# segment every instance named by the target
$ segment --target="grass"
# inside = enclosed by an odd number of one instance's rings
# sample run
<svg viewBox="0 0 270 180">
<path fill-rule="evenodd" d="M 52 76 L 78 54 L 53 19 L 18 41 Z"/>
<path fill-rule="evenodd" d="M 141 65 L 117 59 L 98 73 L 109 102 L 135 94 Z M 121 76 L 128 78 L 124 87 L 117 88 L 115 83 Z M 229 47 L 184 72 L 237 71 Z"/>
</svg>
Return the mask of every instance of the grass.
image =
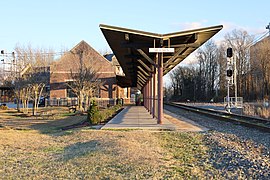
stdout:
<svg viewBox="0 0 270 180">
<path fill-rule="evenodd" d="M 63 131 L 60 131 L 47 134 L 43 134 L 36 130 L 28 131 L 11 130 L 0 130 L 0 176 L 4 179 L 50 179 L 67 178 L 74 179 L 78 178 L 95 179 L 150 179 L 183 178 L 185 177 L 198 178 L 205 176 L 204 168 L 197 167 L 200 159 L 205 155 L 206 149 L 202 143 L 200 134 L 191 134 L 175 132 L 153 132 L 136 130 L 132 131 L 100 131 L 88 129 Z"/>
<path fill-rule="evenodd" d="M 225 179 L 220 174 L 219 170 L 215 169 L 209 161 L 209 146 L 204 140 L 206 134 L 196 133 L 184 133 L 172 131 L 162 131 L 158 132 L 154 131 L 132 130 L 95 130 L 88 128 L 82 128 L 60 131 L 61 127 L 80 121 L 84 117 L 77 116 L 62 118 L 51 120 L 38 120 L 27 125 L 27 120 L 23 121 L 24 125 L 20 124 L 18 120 L 14 119 L 8 121 L 15 121 L 9 124 L 10 129 L 0 128 L 0 175 L 1 179 Z M 22 130 L 16 130 L 20 126 L 28 128 Z"/>
<path fill-rule="evenodd" d="M 257 116 L 263 118 L 270 119 L 270 107 L 263 107 L 263 105 L 256 105 L 244 104 L 243 113 L 247 115 L 253 116 Z"/>
</svg>

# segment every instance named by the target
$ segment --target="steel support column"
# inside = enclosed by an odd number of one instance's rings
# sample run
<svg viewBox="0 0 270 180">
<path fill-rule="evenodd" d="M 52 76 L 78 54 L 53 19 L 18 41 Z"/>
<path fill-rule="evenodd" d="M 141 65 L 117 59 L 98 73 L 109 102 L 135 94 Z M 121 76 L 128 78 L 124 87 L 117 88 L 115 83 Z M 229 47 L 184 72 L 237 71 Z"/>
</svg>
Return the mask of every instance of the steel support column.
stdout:
<svg viewBox="0 0 270 180">
<path fill-rule="evenodd" d="M 146 109 L 146 97 L 145 99 L 146 95 L 145 90 L 147 88 L 143 87 L 143 104 Z"/>
<path fill-rule="evenodd" d="M 156 77 L 156 71 L 155 69 L 153 76 L 153 113 L 152 114 L 153 118 L 157 117 L 156 114 L 156 93 L 157 95 L 156 91 L 157 87 L 156 89 L 157 84 Z"/>
<path fill-rule="evenodd" d="M 150 81 L 148 80 L 147 84 L 148 88 L 148 93 L 147 91 L 148 97 L 148 112 L 150 112 Z"/>
<path fill-rule="evenodd" d="M 158 124 L 162 124 L 163 116 L 163 56 L 162 58 L 163 54 L 161 53 L 159 53 L 158 56 L 158 118 L 157 122 Z"/>
<path fill-rule="evenodd" d="M 151 76 L 149 81 L 150 89 L 149 87 L 150 93 L 149 94 L 150 98 L 149 101 L 150 105 L 149 103 L 150 107 L 150 114 L 154 113 L 153 112 L 153 91 L 152 93 L 153 89 L 153 86 L 152 81 L 153 83 L 152 78 L 154 77 Z"/>
<path fill-rule="evenodd" d="M 149 83 L 147 80 L 146 87 L 146 108 L 148 111 L 149 113 Z"/>
</svg>

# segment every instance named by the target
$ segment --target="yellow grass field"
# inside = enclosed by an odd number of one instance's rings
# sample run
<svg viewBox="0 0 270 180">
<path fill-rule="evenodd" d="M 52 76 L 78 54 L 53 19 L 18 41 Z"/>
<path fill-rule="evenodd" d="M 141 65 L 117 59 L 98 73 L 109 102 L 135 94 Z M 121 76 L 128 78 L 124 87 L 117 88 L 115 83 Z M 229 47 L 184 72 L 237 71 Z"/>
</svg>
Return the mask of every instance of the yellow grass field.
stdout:
<svg viewBox="0 0 270 180">
<path fill-rule="evenodd" d="M 85 116 L 64 116 L 60 115 L 53 119 L 45 119 L 29 117 L 23 118 L 17 116 L 13 116 L 16 112 L 1 112 L 0 125 L 0 179 L 197 179 L 223 179 L 240 175 L 244 172 L 240 170 L 232 171 L 226 171 L 226 176 L 223 177 L 224 171 L 213 166 L 213 164 L 210 160 L 212 139 L 206 141 L 206 135 L 203 133 L 186 133 L 166 131 L 120 130 L 122 131 L 102 130 L 95 130 L 88 127 L 74 129 L 63 131 L 61 127 L 73 124 L 84 120 Z"/>
</svg>

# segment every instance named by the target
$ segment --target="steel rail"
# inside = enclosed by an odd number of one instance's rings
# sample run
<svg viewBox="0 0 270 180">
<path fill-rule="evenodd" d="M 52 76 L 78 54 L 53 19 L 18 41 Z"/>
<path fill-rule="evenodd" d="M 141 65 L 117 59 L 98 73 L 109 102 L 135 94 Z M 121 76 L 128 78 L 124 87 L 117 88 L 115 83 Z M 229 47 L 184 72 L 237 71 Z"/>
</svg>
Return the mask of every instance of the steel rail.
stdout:
<svg viewBox="0 0 270 180">
<path fill-rule="evenodd" d="M 240 124 L 249 127 L 255 128 L 261 130 L 265 132 L 270 132 L 270 120 L 265 119 L 261 118 L 253 117 L 249 116 L 245 116 L 236 114 L 224 112 L 212 110 L 198 107 L 190 106 L 183 104 L 182 104 L 170 102 L 164 104 L 175 107 L 186 110 L 192 112 L 200 114 L 213 118 L 224 121 L 229 122 L 235 123 L 236 124 Z"/>
</svg>

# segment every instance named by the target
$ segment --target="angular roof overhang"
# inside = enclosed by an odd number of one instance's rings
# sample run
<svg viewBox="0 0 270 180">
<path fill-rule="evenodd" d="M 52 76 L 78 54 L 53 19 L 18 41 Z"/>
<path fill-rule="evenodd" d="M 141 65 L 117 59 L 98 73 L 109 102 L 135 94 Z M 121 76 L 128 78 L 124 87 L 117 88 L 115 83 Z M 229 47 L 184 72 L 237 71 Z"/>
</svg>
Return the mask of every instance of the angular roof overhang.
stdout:
<svg viewBox="0 0 270 180">
<path fill-rule="evenodd" d="M 149 48 L 173 48 L 175 49 L 173 53 L 163 53 L 163 71 L 164 75 L 166 74 L 189 55 L 203 44 L 223 28 L 222 25 L 186 31 L 172 33 L 166 34 L 159 34 L 124 28 L 100 24 L 100 28 L 104 35 L 108 43 L 119 62 L 126 76 L 118 79 L 118 84 L 123 87 L 137 87 L 140 89 L 144 86 L 148 79 L 155 70 L 157 60 L 156 59 L 156 53 L 149 53 Z"/>
</svg>

